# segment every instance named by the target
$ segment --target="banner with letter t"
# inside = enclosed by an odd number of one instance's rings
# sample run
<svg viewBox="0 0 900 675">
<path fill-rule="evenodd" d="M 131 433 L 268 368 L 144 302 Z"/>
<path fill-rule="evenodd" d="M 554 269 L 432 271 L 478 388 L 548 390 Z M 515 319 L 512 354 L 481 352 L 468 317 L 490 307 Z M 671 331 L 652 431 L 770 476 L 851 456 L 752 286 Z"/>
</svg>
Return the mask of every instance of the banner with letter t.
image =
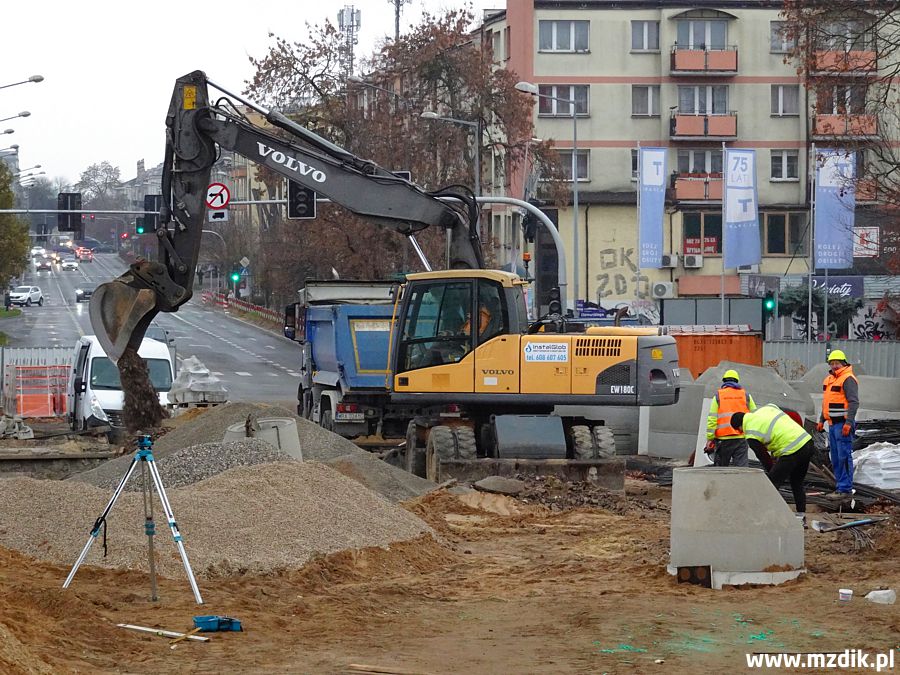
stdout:
<svg viewBox="0 0 900 675">
<path fill-rule="evenodd" d="M 823 269 L 843 269 L 853 267 L 853 232 L 855 216 L 854 159 L 844 151 L 823 149 L 815 152 L 816 166 L 815 207 L 814 211 L 815 267 Z"/>
<path fill-rule="evenodd" d="M 638 214 L 639 228 L 639 268 L 662 268 L 663 240 L 663 225 L 666 185 L 666 169 L 667 152 L 666 148 L 638 148 L 639 191 Z"/>
<path fill-rule="evenodd" d="M 756 177 L 756 154 L 754 150 L 738 149 L 725 149 L 724 160 L 725 165 L 723 241 L 724 268 L 736 268 L 740 266 L 758 264 L 761 260 L 761 254 Z"/>
</svg>

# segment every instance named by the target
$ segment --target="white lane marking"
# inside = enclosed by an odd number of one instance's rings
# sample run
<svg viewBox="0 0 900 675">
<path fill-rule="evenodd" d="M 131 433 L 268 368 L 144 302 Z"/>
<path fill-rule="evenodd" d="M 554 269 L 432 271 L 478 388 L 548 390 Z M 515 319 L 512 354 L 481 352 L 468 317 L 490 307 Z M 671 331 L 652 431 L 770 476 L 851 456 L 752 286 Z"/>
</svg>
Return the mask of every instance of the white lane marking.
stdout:
<svg viewBox="0 0 900 675">
<path fill-rule="evenodd" d="M 275 350 L 276 348 L 275 346 L 269 345 L 264 346 L 268 349 Z"/>
<path fill-rule="evenodd" d="M 216 371 L 211 371 L 211 374 L 216 376 L 220 377 L 224 376 L 224 373 Z"/>
<path fill-rule="evenodd" d="M 248 372 L 242 371 L 235 371 L 235 374 L 241 376 L 248 377 L 252 377 L 252 374 Z"/>
<path fill-rule="evenodd" d="M 298 372 L 288 370 L 287 372 L 288 374 L 289 375 L 293 377 L 299 377 L 299 373 L 296 373 Z"/>
<path fill-rule="evenodd" d="M 253 337 L 248 337 L 249 340 L 253 341 L 257 341 L 257 338 Z"/>
<path fill-rule="evenodd" d="M 268 373 L 269 376 L 274 377 L 280 377 L 280 374 L 278 373 L 274 373 Z"/>
<path fill-rule="evenodd" d="M 210 346 L 206 344 L 205 344 L 190 344 L 186 347 L 193 348 L 206 348 Z"/>
</svg>

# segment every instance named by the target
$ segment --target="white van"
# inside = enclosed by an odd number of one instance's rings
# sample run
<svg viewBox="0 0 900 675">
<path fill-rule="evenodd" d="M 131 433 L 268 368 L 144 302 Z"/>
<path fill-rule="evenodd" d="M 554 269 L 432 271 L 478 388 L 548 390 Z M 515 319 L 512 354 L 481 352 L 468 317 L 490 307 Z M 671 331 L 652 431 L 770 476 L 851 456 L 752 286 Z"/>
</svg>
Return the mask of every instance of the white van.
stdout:
<svg viewBox="0 0 900 675">
<path fill-rule="evenodd" d="M 70 426 L 77 431 L 99 426 L 124 427 L 122 416 L 124 404 L 124 394 L 122 390 L 117 366 L 108 358 L 96 337 L 91 335 L 80 337 L 73 355 L 71 376 L 68 383 L 67 398 Z M 151 381 L 158 394 L 162 405 L 168 404 L 168 393 L 172 386 L 175 371 L 172 353 L 167 345 L 154 339 L 144 338 L 137 353 L 147 362 Z"/>
</svg>

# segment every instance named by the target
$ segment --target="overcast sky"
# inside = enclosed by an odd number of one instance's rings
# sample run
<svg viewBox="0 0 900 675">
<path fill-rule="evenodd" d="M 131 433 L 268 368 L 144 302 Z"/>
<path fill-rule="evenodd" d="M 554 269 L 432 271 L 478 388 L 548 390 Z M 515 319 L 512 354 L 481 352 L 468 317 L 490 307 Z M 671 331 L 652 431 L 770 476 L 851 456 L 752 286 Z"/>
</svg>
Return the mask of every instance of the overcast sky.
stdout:
<svg viewBox="0 0 900 675">
<path fill-rule="evenodd" d="M 370 55 L 377 43 L 395 32 L 392 0 L 356 0 L 352 3 L 333 0 L 282 0 L 201 2 L 197 0 L 157 0 L 145 3 L 99 0 L 76 2 L 14 0 L 3 3 L 0 45 L 0 86 L 26 80 L 30 75 L 41 74 L 45 81 L 0 89 L 0 120 L 28 110 L 32 116 L 0 122 L 0 130 L 14 128 L 14 134 L 0 135 L 0 149 L 18 143 L 21 169 L 40 164 L 50 180 L 60 177 L 73 184 L 88 165 L 106 161 L 120 168 L 123 181 L 134 177 L 140 158 L 150 167 L 162 161 L 164 146 L 164 120 L 174 83 L 179 76 L 198 69 L 226 88 L 239 93 L 253 72 L 247 57 L 262 57 L 273 42 L 269 33 L 297 42 L 307 35 L 305 24 L 322 24 L 327 19 L 336 23 L 337 12 L 348 4 L 361 11 L 361 26 L 357 57 Z M 414 0 L 404 7 L 400 29 L 418 22 L 423 8 L 431 12 L 468 6 L 466 0 Z M 505 7 L 505 0 L 474 0 L 476 13 L 487 7 Z"/>
</svg>

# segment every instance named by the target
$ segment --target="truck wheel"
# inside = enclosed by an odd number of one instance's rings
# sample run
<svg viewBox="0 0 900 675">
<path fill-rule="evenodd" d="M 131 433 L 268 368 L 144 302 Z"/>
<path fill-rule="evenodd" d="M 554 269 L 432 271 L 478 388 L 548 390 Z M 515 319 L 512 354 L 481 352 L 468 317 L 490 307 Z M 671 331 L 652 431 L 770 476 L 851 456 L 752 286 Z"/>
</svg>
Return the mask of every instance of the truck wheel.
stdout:
<svg viewBox="0 0 900 675">
<path fill-rule="evenodd" d="M 320 426 L 325 429 L 329 431 L 333 432 L 334 426 L 332 416 L 332 412 L 329 410 L 322 412 L 321 417 Z"/>
<path fill-rule="evenodd" d="M 405 467 L 406 471 L 420 477 L 425 477 L 426 473 L 426 459 L 424 450 L 418 446 L 418 425 L 412 420 L 408 426 L 406 436 L 405 459 Z"/>
<path fill-rule="evenodd" d="M 473 428 L 468 427 L 454 427 L 454 431 L 456 438 L 456 443 L 457 455 L 459 459 L 466 460 L 476 459 L 477 453 L 477 449 L 475 436 Z"/>
<path fill-rule="evenodd" d="M 597 458 L 607 458 L 616 456 L 616 444 L 613 431 L 610 427 L 598 425 L 591 428 L 592 435 Z"/>
<path fill-rule="evenodd" d="M 590 460 L 596 458 L 593 440 L 590 427 L 583 425 L 577 425 L 571 427 L 571 435 L 573 443 L 574 454 L 574 458 L 578 460 Z"/>
<path fill-rule="evenodd" d="M 426 445 L 426 478 L 434 482 L 440 482 L 440 461 L 455 458 L 456 450 L 456 443 L 453 432 L 448 426 L 434 426 L 429 432 Z"/>
</svg>

